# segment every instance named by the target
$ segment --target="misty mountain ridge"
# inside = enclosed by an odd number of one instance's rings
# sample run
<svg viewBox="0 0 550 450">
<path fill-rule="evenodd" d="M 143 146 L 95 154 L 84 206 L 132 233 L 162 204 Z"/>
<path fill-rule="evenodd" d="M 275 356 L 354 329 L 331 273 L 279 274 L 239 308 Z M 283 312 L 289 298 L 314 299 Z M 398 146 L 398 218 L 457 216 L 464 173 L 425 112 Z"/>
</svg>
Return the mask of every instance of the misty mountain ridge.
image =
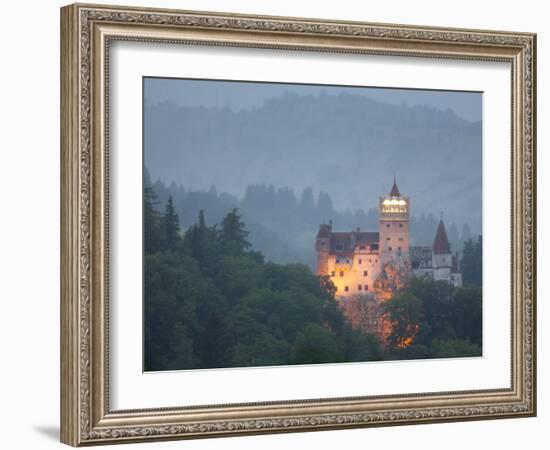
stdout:
<svg viewBox="0 0 550 450">
<path fill-rule="evenodd" d="M 314 96 L 291 94 L 268 100 L 261 106 L 235 112 L 229 108 L 182 107 L 170 102 L 145 106 L 144 134 L 145 163 L 153 177 L 168 183 L 174 181 L 194 190 L 207 189 L 214 183 L 219 190 L 237 197 L 243 197 L 249 185 L 291 186 L 298 193 L 309 187 L 318 192 L 329 192 L 336 211 L 367 209 L 377 206 L 379 196 L 388 192 L 395 173 L 402 194 L 411 198 L 411 208 L 414 214 L 443 211 L 450 222 L 468 223 L 476 230 L 481 230 L 481 126 L 479 122 L 472 123 L 458 117 L 450 110 L 443 111 L 423 106 L 391 105 L 378 102 L 361 95 L 343 94 Z"/>
</svg>

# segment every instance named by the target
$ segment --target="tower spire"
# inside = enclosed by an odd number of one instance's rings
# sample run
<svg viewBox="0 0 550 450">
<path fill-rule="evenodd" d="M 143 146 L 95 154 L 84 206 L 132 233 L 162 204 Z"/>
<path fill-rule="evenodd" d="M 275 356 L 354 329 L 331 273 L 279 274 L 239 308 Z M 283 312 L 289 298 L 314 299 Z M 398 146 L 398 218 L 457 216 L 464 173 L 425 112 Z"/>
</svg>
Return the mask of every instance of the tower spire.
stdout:
<svg viewBox="0 0 550 450">
<path fill-rule="evenodd" d="M 396 177 L 394 174 L 394 178 L 393 185 L 389 194 L 390 196 L 395 197 L 401 197 L 401 195 L 397 186 L 396 181 Z"/>
<path fill-rule="evenodd" d="M 437 229 L 436 234 L 433 245 L 433 250 L 435 254 L 447 254 L 451 253 L 450 246 L 445 228 L 441 214 L 441 218 Z"/>
</svg>

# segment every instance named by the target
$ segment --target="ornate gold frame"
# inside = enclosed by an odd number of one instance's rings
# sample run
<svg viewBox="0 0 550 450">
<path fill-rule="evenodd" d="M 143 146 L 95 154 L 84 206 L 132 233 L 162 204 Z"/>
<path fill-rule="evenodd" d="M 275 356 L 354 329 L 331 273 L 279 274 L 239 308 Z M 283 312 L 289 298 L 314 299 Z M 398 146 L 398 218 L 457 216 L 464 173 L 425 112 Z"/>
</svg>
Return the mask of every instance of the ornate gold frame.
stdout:
<svg viewBox="0 0 550 450">
<path fill-rule="evenodd" d="M 76 4 L 61 8 L 61 441 L 73 446 L 167 439 L 207 437 L 465 420 L 528 416 L 536 415 L 535 263 L 536 259 L 535 130 L 536 38 L 535 34 L 319 20 Z M 512 67 L 512 335 L 512 384 L 509 389 L 298 401 L 152 410 L 110 411 L 108 394 L 108 297 L 108 242 L 107 238 L 108 216 L 108 155 L 107 64 L 111 40 L 154 41 L 299 50 L 411 56 L 427 58 L 448 58 L 507 61 Z"/>
</svg>

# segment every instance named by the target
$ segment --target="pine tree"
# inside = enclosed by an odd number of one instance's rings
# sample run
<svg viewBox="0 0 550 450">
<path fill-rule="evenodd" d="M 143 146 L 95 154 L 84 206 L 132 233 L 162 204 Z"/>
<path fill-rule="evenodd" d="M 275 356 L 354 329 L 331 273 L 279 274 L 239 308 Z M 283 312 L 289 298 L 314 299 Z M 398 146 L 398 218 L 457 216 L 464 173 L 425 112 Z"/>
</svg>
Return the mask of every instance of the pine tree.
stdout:
<svg viewBox="0 0 550 450">
<path fill-rule="evenodd" d="M 144 250 L 146 254 L 151 254 L 157 252 L 161 247 L 161 240 L 160 217 L 154 206 L 157 200 L 156 194 L 150 186 L 146 186 L 144 189 L 144 202 L 143 206 L 144 210 L 143 214 L 144 222 Z"/>
<path fill-rule="evenodd" d="M 454 251 L 458 251 L 461 247 L 460 242 L 460 237 L 458 232 L 458 228 L 454 222 L 449 229 L 448 238 L 451 245 L 451 249 Z"/>
<path fill-rule="evenodd" d="M 222 222 L 222 227 L 219 234 L 219 240 L 223 247 L 225 252 L 230 253 L 241 253 L 247 250 L 252 244 L 246 239 L 249 233 L 245 228 L 245 224 L 240 219 L 237 208 L 235 208 L 226 215 Z"/>
<path fill-rule="evenodd" d="M 179 218 L 174 208 L 172 196 L 170 195 L 167 202 L 165 212 L 163 217 L 164 233 L 164 248 L 174 250 L 179 246 L 180 239 L 179 232 L 180 228 L 179 223 Z"/>
<path fill-rule="evenodd" d="M 334 212 L 332 200 L 329 194 L 325 192 L 320 192 L 318 202 L 318 212 L 320 219 L 326 221 L 332 219 Z"/>
<path fill-rule="evenodd" d="M 312 214 L 315 209 L 315 201 L 313 197 L 313 192 L 311 188 L 307 187 L 302 191 L 302 195 L 300 198 L 300 208 L 303 213 Z"/>
<path fill-rule="evenodd" d="M 204 210 L 201 209 L 199 213 L 198 222 L 190 228 L 186 234 L 186 240 L 188 237 L 189 247 L 191 252 L 191 256 L 198 261 L 202 266 L 206 258 L 207 234 L 207 230 Z"/>
<path fill-rule="evenodd" d="M 200 210 L 197 222 L 186 231 L 183 241 L 183 247 L 186 252 L 198 262 L 202 271 L 209 275 L 213 275 L 217 271 L 219 263 L 218 258 L 219 248 L 217 240 L 217 231 L 216 226 L 212 227 L 208 227 L 206 223 L 205 210 Z"/>
<path fill-rule="evenodd" d="M 468 224 L 466 222 L 463 226 L 461 235 L 461 239 L 464 243 L 472 238 L 471 234 L 471 230 Z"/>
<path fill-rule="evenodd" d="M 464 244 L 462 263 L 462 275 L 464 284 L 471 284 L 479 286 L 482 286 L 482 238 L 480 235 L 475 243 L 472 239 L 467 240 Z"/>
</svg>

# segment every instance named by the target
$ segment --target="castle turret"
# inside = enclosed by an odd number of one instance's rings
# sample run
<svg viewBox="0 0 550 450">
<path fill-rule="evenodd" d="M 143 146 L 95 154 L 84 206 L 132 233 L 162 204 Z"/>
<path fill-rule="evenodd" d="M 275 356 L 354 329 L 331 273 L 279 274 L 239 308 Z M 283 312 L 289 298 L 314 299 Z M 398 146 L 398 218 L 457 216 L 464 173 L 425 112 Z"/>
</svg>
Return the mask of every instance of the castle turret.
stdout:
<svg viewBox="0 0 550 450">
<path fill-rule="evenodd" d="M 381 258 L 384 263 L 393 259 L 408 258 L 409 252 L 409 213 L 410 201 L 408 197 L 403 197 L 398 189 L 395 178 L 389 194 L 379 199 L 379 245 Z"/>
<path fill-rule="evenodd" d="M 461 285 L 461 278 L 460 274 L 453 274 L 453 257 L 450 244 L 447 235 L 442 217 L 441 217 L 432 247 L 432 262 L 435 280 L 443 280 L 458 286 Z"/>
<path fill-rule="evenodd" d="M 433 267 L 438 268 L 451 268 L 452 264 L 452 256 L 450 244 L 447 235 L 446 230 L 442 218 L 441 218 L 439 223 L 434 241 L 432 246 L 433 252 Z"/>
<path fill-rule="evenodd" d="M 329 270 L 328 265 L 329 256 L 330 250 L 330 240 L 332 229 L 332 224 L 330 221 L 329 224 L 321 224 L 316 238 L 317 264 L 317 268 L 316 273 L 319 275 L 327 275 Z"/>
</svg>

